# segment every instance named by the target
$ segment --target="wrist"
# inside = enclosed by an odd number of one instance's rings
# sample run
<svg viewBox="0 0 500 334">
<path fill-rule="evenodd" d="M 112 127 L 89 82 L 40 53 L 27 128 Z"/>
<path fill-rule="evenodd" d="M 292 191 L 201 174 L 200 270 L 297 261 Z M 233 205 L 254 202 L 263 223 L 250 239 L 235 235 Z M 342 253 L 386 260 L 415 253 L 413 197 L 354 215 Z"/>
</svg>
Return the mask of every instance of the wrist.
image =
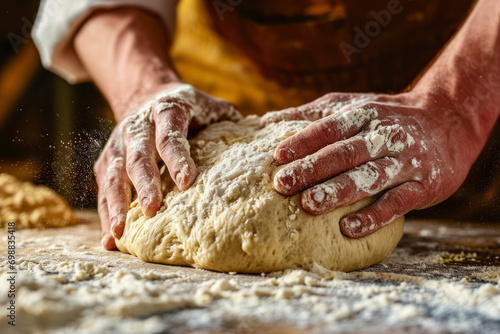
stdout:
<svg viewBox="0 0 500 334">
<path fill-rule="evenodd" d="M 453 85 L 447 80 L 441 80 L 436 75 L 436 80 L 423 83 L 422 82 L 408 93 L 411 96 L 415 106 L 419 107 L 422 112 L 423 117 L 430 121 L 430 127 L 435 127 L 439 137 L 446 138 L 446 143 L 441 144 L 447 145 L 448 149 L 453 152 L 452 156 L 456 159 L 456 163 L 470 166 L 475 161 L 488 137 L 491 128 L 490 123 L 481 117 L 479 108 L 480 104 L 472 106 L 464 103 L 464 100 L 470 96 L 462 91 L 454 89 Z"/>
<path fill-rule="evenodd" d="M 423 109 L 440 114 L 442 118 L 453 118 L 456 124 L 460 119 L 461 129 L 484 142 L 487 138 L 499 113 L 500 100 L 496 90 L 500 85 L 500 77 L 493 73 L 468 73 L 456 67 L 453 71 L 433 66 L 409 93 L 415 97 L 417 105 Z"/>
<path fill-rule="evenodd" d="M 74 40 L 75 49 L 85 67 L 112 107 L 116 120 L 121 121 L 147 95 L 154 91 L 158 86 L 181 81 L 175 71 L 169 59 L 170 38 L 161 20 L 155 14 L 136 8 L 120 8 L 116 9 L 99 10 L 91 14 L 76 34 Z"/>
<path fill-rule="evenodd" d="M 119 80 L 122 84 L 118 83 L 115 88 L 107 97 L 116 119 L 119 122 L 129 115 L 135 112 L 150 100 L 154 98 L 157 93 L 165 90 L 183 82 L 175 72 L 175 71 L 157 63 L 151 62 L 142 66 L 138 66 L 134 71 L 138 74 L 131 77 Z"/>
</svg>

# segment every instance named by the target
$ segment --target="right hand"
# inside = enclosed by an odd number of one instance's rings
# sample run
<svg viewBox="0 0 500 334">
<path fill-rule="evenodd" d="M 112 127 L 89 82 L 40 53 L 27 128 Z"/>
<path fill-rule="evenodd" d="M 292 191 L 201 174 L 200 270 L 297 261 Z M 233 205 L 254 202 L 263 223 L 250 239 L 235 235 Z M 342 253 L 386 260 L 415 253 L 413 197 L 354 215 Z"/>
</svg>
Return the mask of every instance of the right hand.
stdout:
<svg viewBox="0 0 500 334">
<path fill-rule="evenodd" d="M 414 90 L 399 94 L 367 94 L 329 93 L 308 104 L 267 114 L 261 120 L 261 125 L 288 120 L 306 120 L 313 121 L 306 128 L 286 139 L 275 149 L 274 156 L 277 163 L 286 166 L 274 175 L 274 187 L 282 195 L 289 196 L 301 192 L 302 207 L 310 214 L 319 215 L 372 196 L 377 196 L 374 203 L 342 218 L 339 223 L 341 232 L 349 238 L 361 238 L 373 233 L 414 209 L 424 209 L 442 202 L 456 191 L 465 179 L 484 142 L 473 127 L 475 117 L 466 117 L 465 108 L 456 104 L 444 94 L 434 93 L 434 85 L 422 86 L 420 92 Z"/>
<path fill-rule="evenodd" d="M 187 140 L 188 130 L 195 129 L 219 120 L 237 120 L 242 117 L 235 107 L 228 102 L 208 95 L 187 84 L 173 83 L 162 87 L 153 95 L 142 100 L 147 102 L 145 107 L 132 112 L 115 127 L 104 149 L 96 163 L 94 169 L 98 185 L 98 210 L 101 221 L 102 233 L 102 244 L 107 250 L 116 249 L 115 238 L 121 238 L 125 227 L 126 218 L 132 198 L 132 185 L 136 190 L 145 217 L 153 217 L 163 204 L 163 197 L 158 162 L 162 159 L 178 189 L 187 190 L 196 179 L 197 173 L 195 163 L 191 157 Z"/>
</svg>

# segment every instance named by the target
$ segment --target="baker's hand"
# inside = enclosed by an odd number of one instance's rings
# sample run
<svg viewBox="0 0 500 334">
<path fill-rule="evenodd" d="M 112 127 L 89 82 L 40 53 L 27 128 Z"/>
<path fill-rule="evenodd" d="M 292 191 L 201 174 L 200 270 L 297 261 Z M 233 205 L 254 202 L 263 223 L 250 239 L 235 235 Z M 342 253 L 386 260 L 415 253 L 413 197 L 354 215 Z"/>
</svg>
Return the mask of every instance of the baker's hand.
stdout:
<svg viewBox="0 0 500 334">
<path fill-rule="evenodd" d="M 237 120 L 242 116 L 229 102 L 207 95 L 186 84 L 175 83 L 167 85 L 145 99 L 145 106 L 133 112 L 116 126 L 94 168 L 99 189 L 98 194 L 98 210 L 102 227 L 102 244 L 107 250 L 116 248 L 114 237 L 120 238 L 124 230 L 127 212 L 132 198 L 132 186 L 136 190 L 144 215 L 152 218 L 161 207 L 163 200 L 158 162 L 163 160 L 172 178 L 180 190 L 187 190 L 197 177 L 196 166 L 190 155 L 187 137 L 189 130 L 220 120 Z"/>
<path fill-rule="evenodd" d="M 369 235 L 413 209 L 422 209 L 436 204 L 450 196 L 462 183 L 472 163 L 468 140 L 473 140 L 459 127 L 463 122 L 447 100 L 415 95 L 411 92 L 397 95 L 353 94 L 328 94 L 313 102 L 299 107 L 268 113 L 261 121 L 262 126 L 283 120 L 310 120 L 314 122 L 298 133 L 288 138 L 277 147 L 274 154 L 275 160 L 280 164 L 288 164 L 275 175 L 274 187 L 281 194 L 290 195 L 303 191 L 301 199 L 303 208 L 311 214 L 322 214 L 344 205 L 350 204 L 367 197 L 378 195 L 377 200 L 369 206 L 345 217 L 339 222 L 342 234 L 354 238 Z"/>
</svg>

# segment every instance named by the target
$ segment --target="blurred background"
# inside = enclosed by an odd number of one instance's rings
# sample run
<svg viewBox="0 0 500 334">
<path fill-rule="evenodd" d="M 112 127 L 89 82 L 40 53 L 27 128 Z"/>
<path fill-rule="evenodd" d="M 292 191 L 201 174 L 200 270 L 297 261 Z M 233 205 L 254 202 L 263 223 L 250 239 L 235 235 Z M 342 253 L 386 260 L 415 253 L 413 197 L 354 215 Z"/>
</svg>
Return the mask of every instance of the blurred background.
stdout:
<svg viewBox="0 0 500 334">
<path fill-rule="evenodd" d="M 92 167 L 114 124 L 110 109 L 105 100 L 93 84 L 87 83 L 72 86 L 56 75 L 42 68 L 37 51 L 30 36 L 30 32 L 35 19 L 39 1 L 33 0 L 3 0 L 1 4 L 0 37 L 0 171 L 11 174 L 23 180 L 48 185 L 66 198 L 74 208 L 90 208 L 95 207 L 96 186 L 94 181 Z"/>
<path fill-rule="evenodd" d="M 109 107 L 103 97 L 92 83 L 85 83 L 72 86 L 54 74 L 42 68 L 37 51 L 30 35 L 39 4 L 39 0 L 1 0 L 0 39 L 0 171 L 11 174 L 21 179 L 49 186 L 65 197 L 74 208 L 96 208 L 96 186 L 93 175 L 92 167 L 115 123 Z M 475 166 L 488 166 L 486 174 L 484 169 L 473 168 L 462 188 L 451 198 L 440 205 L 430 209 L 411 213 L 410 216 L 415 217 L 484 221 L 500 221 L 500 135 L 500 125 L 497 121 L 496 129 Z"/>
</svg>

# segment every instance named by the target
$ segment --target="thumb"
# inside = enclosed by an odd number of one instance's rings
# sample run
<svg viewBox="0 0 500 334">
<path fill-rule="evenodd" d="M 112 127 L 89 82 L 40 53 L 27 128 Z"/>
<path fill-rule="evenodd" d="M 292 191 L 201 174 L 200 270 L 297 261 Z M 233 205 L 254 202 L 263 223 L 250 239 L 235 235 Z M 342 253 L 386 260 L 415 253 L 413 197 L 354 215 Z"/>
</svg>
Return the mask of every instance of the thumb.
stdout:
<svg viewBox="0 0 500 334">
<path fill-rule="evenodd" d="M 273 111 L 269 112 L 262 117 L 259 126 L 264 127 L 272 123 L 276 123 L 282 121 L 305 120 L 310 121 L 315 121 L 330 115 L 335 112 L 344 107 L 355 103 L 359 103 L 362 95 L 349 93 L 329 93 L 309 103 L 297 107 L 293 107 L 278 111 Z"/>
<path fill-rule="evenodd" d="M 277 123 L 283 121 L 303 120 L 314 121 L 320 119 L 322 115 L 321 109 L 314 105 L 313 106 L 314 102 L 297 107 L 293 107 L 278 111 L 272 111 L 267 113 L 261 118 L 260 122 L 260 126 L 264 127 L 272 123 Z"/>
</svg>

